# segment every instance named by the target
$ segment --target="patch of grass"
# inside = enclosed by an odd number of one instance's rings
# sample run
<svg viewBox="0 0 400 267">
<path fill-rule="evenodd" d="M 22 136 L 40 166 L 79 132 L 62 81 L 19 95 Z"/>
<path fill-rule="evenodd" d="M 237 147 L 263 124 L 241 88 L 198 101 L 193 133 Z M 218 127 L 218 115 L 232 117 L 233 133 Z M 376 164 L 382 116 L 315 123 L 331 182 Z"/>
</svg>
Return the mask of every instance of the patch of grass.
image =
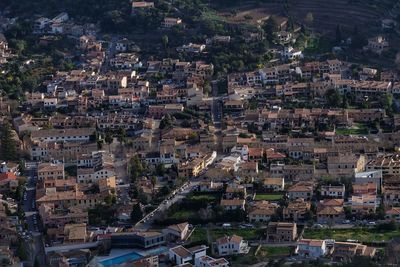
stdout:
<svg viewBox="0 0 400 267">
<path fill-rule="evenodd" d="M 336 129 L 336 134 L 341 135 L 364 135 L 368 134 L 368 127 L 363 124 L 356 124 L 350 128 L 340 128 Z"/>
<path fill-rule="evenodd" d="M 220 196 L 216 194 L 194 194 L 188 197 L 189 200 L 202 201 L 211 202 L 219 200 Z"/>
<path fill-rule="evenodd" d="M 263 230 L 261 229 L 257 229 L 251 228 L 249 229 L 211 229 L 210 232 L 211 236 L 214 240 L 221 237 L 225 236 L 237 235 L 243 237 L 243 239 L 248 240 L 255 240 L 259 239 L 263 232 Z"/>
<path fill-rule="evenodd" d="M 256 194 L 255 199 L 255 200 L 259 201 L 263 200 L 270 201 L 277 201 L 283 198 L 283 194 Z"/>
<path fill-rule="evenodd" d="M 209 229 L 209 232 L 211 237 L 213 241 L 221 237 L 226 236 L 238 235 L 242 237 L 246 240 L 257 240 L 261 237 L 263 233 L 263 229 L 256 229 L 250 228 L 252 229 Z M 207 244 L 207 230 L 204 228 L 196 228 L 190 237 L 188 241 L 191 243 L 202 241 L 206 242 Z"/>
<path fill-rule="evenodd" d="M 207 243 L 207 236 L 206 229 L 202 228 L 196 228 L 190 237 L 188 241 L 191 243 L 197 242 L 204 241 L 204 243 Z"/>
<path fill-rule="evenodd" d="M 306 229 L 303 236 L 304 238 L 321 239 L 334 239 L 338 241 L 345 241 L 348 239 L 357 240 L 361 242 L 377 242 L 388 241 L 395 237 L 400 237 L 400 230 L 390 231 L 385 231 L 373 229 L 359 228 L 354 229 Z"/>
<path fill-rule="evenodd" d="M 286 247 L 261 247 L 257 255 L 258 256 L 267 257 L 282 256 L 286 256 L 291 254 L 293 249 L 290 247 L 284 246 Z"/>
<path fill-rule="evenodd" d="M 237 267 L 247 266 L 259 263 L 264 261 L 269 258 L 274 257 L 286 257 L 292 253 L 293 249 L 292 247 L 261 247 L 257 254 L 258 255 L 255 255 L 256 247 L 252 247 L 249 252 L 248 254 L 229 257 L 229 261 L 231 262 L 232 266 Z"/>
</svg>

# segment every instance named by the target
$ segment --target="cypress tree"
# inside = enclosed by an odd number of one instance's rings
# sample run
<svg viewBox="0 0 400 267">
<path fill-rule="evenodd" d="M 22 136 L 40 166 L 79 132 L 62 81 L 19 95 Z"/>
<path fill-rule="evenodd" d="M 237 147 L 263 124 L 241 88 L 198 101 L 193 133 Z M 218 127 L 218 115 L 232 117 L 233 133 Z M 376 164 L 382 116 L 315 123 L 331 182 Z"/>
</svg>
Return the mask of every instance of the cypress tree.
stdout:
<svg viewBox="0 0 400 267">
<path fill-rule="evenodd" d="M 1 128 L 0 133 L 0 158 L 3 160 L 15 160 L 17 157 L 17 153 L 16 144 L 12 136 L 12 131 L 9 123 L 5 122 Z"/>
</svg>

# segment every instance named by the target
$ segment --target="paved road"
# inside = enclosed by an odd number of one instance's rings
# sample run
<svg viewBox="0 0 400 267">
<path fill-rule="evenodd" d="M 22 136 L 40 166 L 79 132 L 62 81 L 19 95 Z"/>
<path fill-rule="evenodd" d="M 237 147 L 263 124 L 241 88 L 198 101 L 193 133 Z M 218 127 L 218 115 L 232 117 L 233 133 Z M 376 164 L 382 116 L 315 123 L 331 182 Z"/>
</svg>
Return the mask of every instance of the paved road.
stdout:
<svg viewBox="0 0 400 267">
<path fill-rule="evenodd" d="M 167 211 L 170 206 L 185 198 L 187 194 L 188 194 L 193 190 L 199 185 L 199 184 L 199 181 L 191 182 L 187 186 L 186 184 L 180 188 L 174 191 L 177 193 L 172 193 L 172 198 L 168 200 L 163 201 L 154 211 L 145 216 L 142 220 L 142 221 L 135 225 L 135 228 L 141 230 L 148 230 L 151 226 L 155 219 L 159 218 L 165 211 Z"/>
<path fill-rule="evenodd" d="M 43 227 L 40 221 L 40 218 L 37 212 L 36 205 L 36 187 L 37 177 L 36 170 L 32 169 L 29 172 L 26 189 L 23 195 L 23 199 L 21 204 L 25 215 L 25 222 L 28 227 L 28 231 L 30 234 L 30 242 L 26 242 L 26 249 L 30 256 L 31 261 L 33 261 L 29 263 L 33 266 L 35 261 L 41 266 L 46 266 L 46 260 L 44 250 L 43 236 L 42 235 Z"/>
<path fill-rule="evenodd" d="M 102 65 L 100 72 L 102 73 L 106 73 L 110 68 L 109 63 L 110 59 L 112 59 L 116 53 L 116 44 L 119 38 L 118 36 L 112 36 L 110 41 L 108 43 L 108 48 L 106 51 L 105 61 Z"/>
<path fill-rule="evenodd" d="M 221 103 L 219 98 L 218 97 L 218 82 L 216 81 L 212 81 L 211 85 L 212 89 L 212 93 L 213 99 L 212 103 L 211 110 L 212 119 L 216 128 L 219 128 L 221 124 L 222 116 L 222 103 Z"/>
</svg>

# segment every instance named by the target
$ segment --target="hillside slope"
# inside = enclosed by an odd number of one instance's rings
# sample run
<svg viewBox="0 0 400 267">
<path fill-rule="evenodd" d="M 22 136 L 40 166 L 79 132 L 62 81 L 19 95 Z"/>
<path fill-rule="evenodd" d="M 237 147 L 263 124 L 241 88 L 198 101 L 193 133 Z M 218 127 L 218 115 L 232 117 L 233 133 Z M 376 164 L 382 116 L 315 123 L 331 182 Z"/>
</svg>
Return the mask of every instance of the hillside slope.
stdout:
<svg viewBox="0 0 400 267">
<path fill-rule="evenodd" d="M 310 26 L 321 32 L 325 32 L 334 30 L 338 24 L 346 29 L 351 30 L 356 26 L 361 30 L 368 31 L 372 27 L 376 26 L 379 27 L 381 19 L 386 18 L 392 7 L 397 1 L 389 0 L 372 0 L 360 1 L 338 0 L 288 0 L 288 13 L 300 22 L 307 23 L 306 18 L 310 12 L 313 16 L 313 21 Z"/>
</svg>

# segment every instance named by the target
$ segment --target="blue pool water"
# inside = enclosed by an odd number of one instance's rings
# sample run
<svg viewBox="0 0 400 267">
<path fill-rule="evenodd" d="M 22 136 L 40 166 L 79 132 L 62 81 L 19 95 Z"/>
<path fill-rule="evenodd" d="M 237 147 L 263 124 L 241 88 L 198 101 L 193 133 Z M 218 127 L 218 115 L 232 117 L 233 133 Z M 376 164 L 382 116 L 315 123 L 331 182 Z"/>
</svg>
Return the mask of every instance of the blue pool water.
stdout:
<svg viewBox="0 0 400 267">
<path fill-rule="evenodd" d="M 139 254 L 134 252 L 133 252 L 123 255 L 110 259 L 104 260 L 100 262 L 104 267 L 108 267 L 120 264 L 132 260 L 136 260 L 142 258 L 142 255 Z"/>
</svg>

